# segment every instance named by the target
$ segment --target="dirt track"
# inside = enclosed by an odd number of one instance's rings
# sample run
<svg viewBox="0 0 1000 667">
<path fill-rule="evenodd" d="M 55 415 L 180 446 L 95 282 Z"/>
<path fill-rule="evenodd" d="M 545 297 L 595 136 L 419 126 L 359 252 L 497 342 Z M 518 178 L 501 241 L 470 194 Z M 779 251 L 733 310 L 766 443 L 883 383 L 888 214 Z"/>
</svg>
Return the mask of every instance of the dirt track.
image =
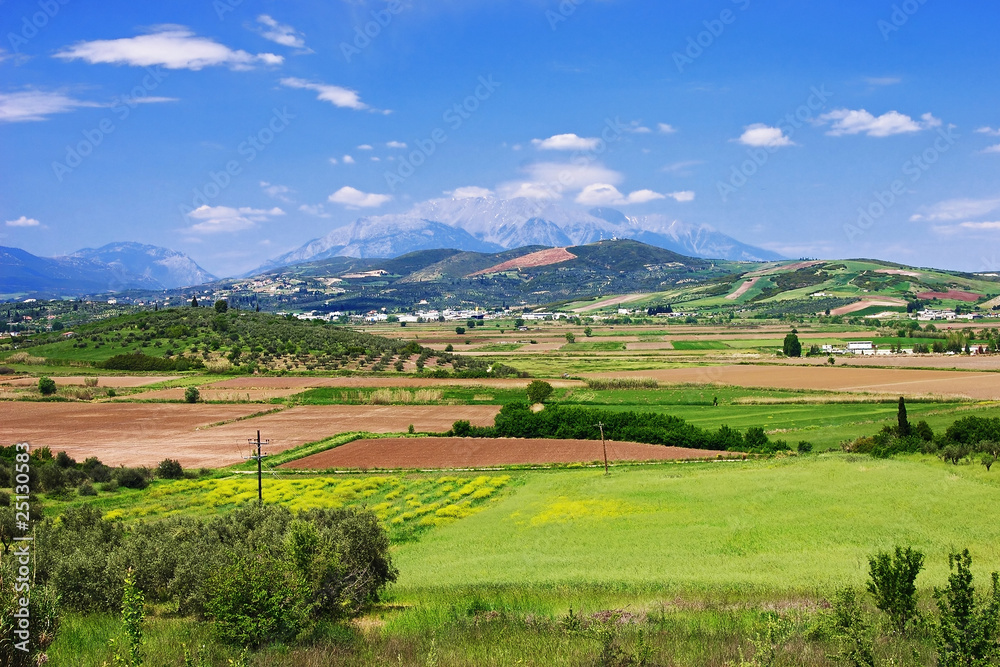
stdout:
<svg viewBox="0 0 1000 667">
<path fill-rule="evenodd" d="M 710 366 L 594 374 L 590 377 L 651 377 L 665 383 L 714 383 L 738 386 L 882 393 L 897 395 L 933 395 L 988 400 L 1000 400 L 1000 375 L 993 373 L 927 370 L 864 368 L 851 367 L 734 365 L 736 366 Z"/>
<path fill-rule="evenodd" d="M 245 417 L 268 407 L 257 405 L 217 405 L 94 403 L 46 403 L 0 402 L 0 443 L 7 445 L 26 440 L 36 447 L 49 446 L 54 452 L 64 450 L 79 460 L 95 455 L 109 465 L 154 465 L 166 458 L 177 458 L 185 467 L 222 466 L 239 462 L 247 449 L 247 439 L 260 430 L 264 438 L 270 439 L 269 452 L 274 453 L 343 432 L 363 430 L 380 433 L 405 432 L 410 424 L 420 431 L 447 431 L 455 420 L 466 419 L 477 425 L 490 425 L 499 408 L 492 406 L 303 406 L 253 418 L 210 427 L 214 423 Z"/>
<path fill-rule="evenodd" d="M 177 379 L 180 376 L 98 376 L 98 387 L 128 388 L 145 386 Z M 86 376 L 56 376 L 52 378 L 58 386 L 84 386 Z M 38 377 L 19 377 L 8 380 L 0 380 L 0 385 L 21 386 L 37 386 Z"/>
<path fill-rule="evenodd" d="M 479 386 L 493 388 L 524 388 L 533 380 L 517 378 L 487 379 L 470 379 L 394 377 L 335 377 L 331 378 L 315 377 L 311 378 L 299 377 L 242 377 L 206 385 L 203 389 L 222 390 L 232 390 L 265 389 L 269 390 L 284 389 L 301 389 L 323 387 L 350 388 L 382 387 L 387 388 L 420 388 L 450 386 Z M 554 387 L 571 387 L 582 386 L 583 382 L 568 380 L 554 380 L 550 382 Z"/>
<path fill-rule="evenodd" d="M 374 440 L 360 440 L 286 464 L 281 467 L 314 470 L 337 468 L 461 468 L 524 464 L 568 463 L 585 463 L 603 460 L 602 442 L 589 440 L 438 438 L 391 438 Z M 720 452 L 652 445 L 629 442 L 608 442 L 608 460 L 616 461 L 678 460 L 716 458 Z"/>
<path fill-rule="evenodd" d="M 761 277 L 753 277 L 745 282 L 733 292 L 725 297 L 728 300 L 733 300 L 737 299 L 752 288 Z"/>
</svg>

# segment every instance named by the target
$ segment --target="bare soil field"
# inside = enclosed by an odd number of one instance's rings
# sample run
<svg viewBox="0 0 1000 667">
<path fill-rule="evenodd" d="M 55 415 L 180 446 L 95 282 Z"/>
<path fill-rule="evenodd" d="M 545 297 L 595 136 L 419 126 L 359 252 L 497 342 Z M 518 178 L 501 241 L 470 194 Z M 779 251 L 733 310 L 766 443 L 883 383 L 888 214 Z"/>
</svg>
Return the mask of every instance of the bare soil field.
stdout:
<svg viewBox="0 0 1000 667">
<path fill-rule="evenodd" d="M 611 306 L 619 305 L 647 297 L 650 294 L 641 293 L 639 294 L 632 294 L 619 296 L 608 299 L 604 299 L 588 305 L 573 309 L 573 312 L 587 312 Z"/>
<path fill-rule="evenodd" d="M 721 384 L 738 386 L 878 393 L 895 395 L 959 397 L 983 400 L 1000 400 L 1000 378 L 997 374 L 953 371 L 869 368 L 848 367 L 736 365 L 732 366 L 711 366 L 592 374 L 591 377 L 651 377 L 663 383 Z"/>
<path fill-rule="evenodd" d="M 565 248 L 551 248 L 519 257 L 471 274 L 466 277 L 471 277 L 522 268 L 540 267 L 572 260 L 578 258 Z"/>
<path fill-rule="evenodd" d="M 917 368 L 950 369 L 984 371 L 1000 371 L 1000 353 L 990 355 L 908 355 L 874 356 L 850 355 L 837 356 L 837 364 L 844 366 L 873 367 Z M 798 359 L 775 359 L 774 363 L 789 365 L 826 365 L 826 357 L 805 357 Z M 996 379 L 1000 383 L 1000 376 Z"/>
<path fill-rule="evenodd" d="M 146 386 L 176 379 L 180 376 L 98 376 L 98 387 L 130 388 Z M 52 378 L 58 386 L 84 386 L 86 376 L 54 376 Z M 35 377 L 20 377 L 0 381 L 0 386 L 6 385 L 13 386 L 28 386 L 37 385 L 39 379 Z"/>
<path fill-rule="evenodd" d="M 375 440 L 358 440 L 333 449 L 285 464 L 281 467 L 312 470 L 336 468 L 461 468 L 525 464 L 586 463 L 603 460 L 602 442 L 589 440 L 521 439 L 505 438 L 388 438 Z M 660 446 L 629 442 L 609 442 L 607 448 L 609 461 L 629 461 L 715 459 L 721 453 L 713 451 Z"/>
<path fill-rule="evenodd" d="M 923 292 L 916 295 L 920 299 L 931 299 L 935 298 L 942 299 L 950 299 L 968 302 L 975 302 L 983 295 L 964 291 L 954 290 L 950 290 L 946 292 Z"/>
<path fill-rule="evenodd" d="M 455 420 L 466 419 L 477 425 L 491 425 L 499 407 L 489 406 L 303 406 L 238 421 L 233 421 L 260 411 L 262 406 L 246 405 L 87 403 L 19 403 L 0 403 L 0 443 L 7 445 L 28 440 L 34 447 L 49 446 L 54 452 L 64 450 L 77 459 L 96 456 L 109 465 L 155 465 L 166 458 L 176 458 L 185 467 L 217 467 L 238 463 L 247 452 L 247 440 L 260 430 L 263 438 L 271 440 L 267 451 L 274 453 L 343 432 L 363 430 L 380 433 L 405 432 L 411 423 L 419 431 L 447 431 Z"/>
<path fill-rule="evenodd" d="M 752 288 L 760 278 L 759 276 L 749 279 L 733 292 L 725 297 L 728 300 L 733 300 L 737 299 Z"/>
<path fill-rule="evenodd" d="M 520 378 L 476 379 L 442 378 L 383 377 L 335 377 L 331 378 L 313 377 L 242 377 L 206 385 L 203 389 L 218 390 L 271 390 L 294 389 L 301 390 L 320 387 L 351 388 L 381 387 L 388 388 L 421 388 L 445 386 L 479 386 L 495 388 L 524 388 L 533 380 Z M 578 387 L 584 384 L 578 380 L 553 380 L 549 383 L 556 387 Z"/>
<path fill-rule="evenodd" d="M 630 342 L 625 345 L 627 351 L 636 350 L 673 350 L 673 343 L 668 341 L 664 341 L 662 342 Z"/>
<path fill-rule="evenodd" d="M 888 297 L 883 298 L 879 297 L 877 298 L 866 298 L 856 302 L 831 310 L 831 315 L 837 316 L 844 315 L 860 311 L 873 306 L 906 306 L 905 300 Z"/>
</svg>

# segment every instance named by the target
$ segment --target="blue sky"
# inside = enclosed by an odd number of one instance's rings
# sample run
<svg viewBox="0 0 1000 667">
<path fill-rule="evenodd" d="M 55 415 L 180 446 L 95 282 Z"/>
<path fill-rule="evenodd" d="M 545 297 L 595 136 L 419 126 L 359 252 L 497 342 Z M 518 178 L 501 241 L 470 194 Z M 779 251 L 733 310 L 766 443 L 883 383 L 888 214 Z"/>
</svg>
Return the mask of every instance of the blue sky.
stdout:
<svg viewBox="0 0 1000 667">
<path fill-rule="evenodd" d="M 612 205 L 630 214 L 660 213 L 796 257 L 876 257 L 911 264 L 978 271 L 1000 269 L 1000 88 L 996 84 L 1000 7 L 961 0 L 674 1 L 602 0 L 490 0 L 272 2 L 253 0 L 85 3 L 80 0 L 5 0 L 0 8 L 0 243 L 49 256 L 126 239 L 176 248 L 220 276 L 243 271 L 362 215 L 402 212 L 425 199 L 481 193 L 557 198 L 568 206 Z"/>
</svg>

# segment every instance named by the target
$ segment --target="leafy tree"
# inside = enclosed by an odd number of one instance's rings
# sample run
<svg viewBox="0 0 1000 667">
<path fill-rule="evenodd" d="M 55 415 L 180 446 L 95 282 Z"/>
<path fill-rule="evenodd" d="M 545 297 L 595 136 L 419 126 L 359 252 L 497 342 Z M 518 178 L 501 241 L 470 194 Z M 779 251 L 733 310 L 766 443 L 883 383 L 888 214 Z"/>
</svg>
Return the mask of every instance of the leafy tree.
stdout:
<svg viewBox="0 0 1000 667">
<path fill-rule="evenodd" d="M 908 623 L 916 617 L 917 613 L 916 577 L 923 568 L 924 554 L 909 547 L 904 549 L 897 546 L 893 554 L 886 552 L 880 552 L 869 558 L 869 570 L 870 580 L 867 586 L 868 591 L 874 596 L 876 606 L 888 615 L 897 632 L 903 633 Z"/>
<path fill-rule="evenodd" d="M 787 334 L 783 342 L 783 353 L 788 357 L 801 357 L 802 347 L 797 335 L 797 331 L 793 329 L 793 331 Z"/>
<path fill-rule="evenodd" d="M 459 326 L 455 328 L 456 333 L 459 335 L 463 335 L 467 332 L 466 331 L 465 327 L 463 327 Z"/>
<path fill-rule="evenodd" d="M 198 301 L 196 296 L 194 296 L 191 301 L 191 307 L 193 308 L 197 308 L 198 306 Z"/>
<path fill-rule="evenodd" d="M 897 419 L 897 432 L 900 437 L 905 437 L 910 435 L 911 431 L 911 427 L 908 420 L 904 397 L 900 396 L 898 404 Z"/>
<path fill-rule="evenodd" d="M 566 332 L 565 336 L 567 343 L 571 343 L 569 344 L 575 343 L 575 335 L 570 332 Z"/>
<path fill-rule="evenodd" d="M 768 437 L 762 427 L 749 427 L 746 432 L 744 438 L 747 447 L 752 450 L 762 449 L 768 445 L 769 441 Z"/>
<path fill-rule="evenodd" d="M 525 324 L 525 320 L 521 318 L 517 318 L 514 323 L 514 326 L 517 328 L 523 327 Z"/>
<path fill-rule="evenodd" d="M 197 403 L 200 399 L 200 392 L 198 388 L 194 386 L 190 386 L 185 389 L 184 398 L 185 402 L 190 403 Z"/>
<path fill-rule="evenodd" d="M 136 577 L 133 569 L 129 567 L 125 576 L 122 603 L 122 620 L 125 637 L 125 645 L 115 653 L 114 660 L 115 667 L 141 667 L 144 661 L 142 649 L 143 637 L 143 627 L 145 620 L 144 604 L 145 600 L 143 593 L 136 586 Z M 114 647 L 115 643 L 112 639 L 110 646 Z"/>
<path fill-rule="evenodd" d="M 538 403 L 542 403 L 550 397 L 553 392 L 553 388 L 549 383 L 539 380 L 534 380 L 527 386 L 527 394 L 529 401 L 533 404 Z"/>
<path fill-rule="evenodd" d="M 214 304 L 214 308 L 216 313 L 223 314 L 227 312 L 229 308 L 228 302 L 223 299 L 219 299 Z"/>
<path fill-rule="evenodd" d="M 584 329 L 584 333 L 586 337 L 592 337 L 593 333 L 593 332 L 592 328 L 588 326 Z"/>
<path fill-rule="evenodd" d="M 41 377 L 38 381 L 38 389 L 43 396 L 49 396 L 55 394 L 57 389 L 55 381 L 48 377 Z"/>
<path fill-rule="evenodd" d="M 998 586 L 998 573 L 992 573 L 992 585 L 989 597 L 982 604 L 977 604 L 971 568 L 972 559 L 966 548 L 962 552 L 949 554 L 949 565 L 950 573 L 947 587 L 935 590 L 935 596 L 940 614 L 937 639 L 939 666 L 944 667 L 984 667 L 995 665 L 1000 653 L 997 640 L 1000 633 L 1000 590 Z"/>
</svg>

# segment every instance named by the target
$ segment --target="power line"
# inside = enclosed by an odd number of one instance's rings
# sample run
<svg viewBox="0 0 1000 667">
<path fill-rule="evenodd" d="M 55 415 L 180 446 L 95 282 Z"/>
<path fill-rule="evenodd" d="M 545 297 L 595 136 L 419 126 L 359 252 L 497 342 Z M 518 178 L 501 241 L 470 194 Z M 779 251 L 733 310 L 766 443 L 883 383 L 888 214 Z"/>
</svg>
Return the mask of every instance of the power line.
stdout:
<svg viewBox="0 0 1000 667">
<path fill-rule="evenodd" d="M 257 464 L 258 490 L 258 500 L 261 505 L 262 503 L 262 459 L 269 455 L 261 453 L 262 444 L 269 444 L 269 440 L 261 441 L 260 432 L 258 429 L 256 439 L 251 438 L 247 440 L 251 446 L 251 455 L 245 458 L 249 460 L 256 460 Z M 252 455 L 252 446 L 256 444 L 257 455 Z"/>
</svg>

